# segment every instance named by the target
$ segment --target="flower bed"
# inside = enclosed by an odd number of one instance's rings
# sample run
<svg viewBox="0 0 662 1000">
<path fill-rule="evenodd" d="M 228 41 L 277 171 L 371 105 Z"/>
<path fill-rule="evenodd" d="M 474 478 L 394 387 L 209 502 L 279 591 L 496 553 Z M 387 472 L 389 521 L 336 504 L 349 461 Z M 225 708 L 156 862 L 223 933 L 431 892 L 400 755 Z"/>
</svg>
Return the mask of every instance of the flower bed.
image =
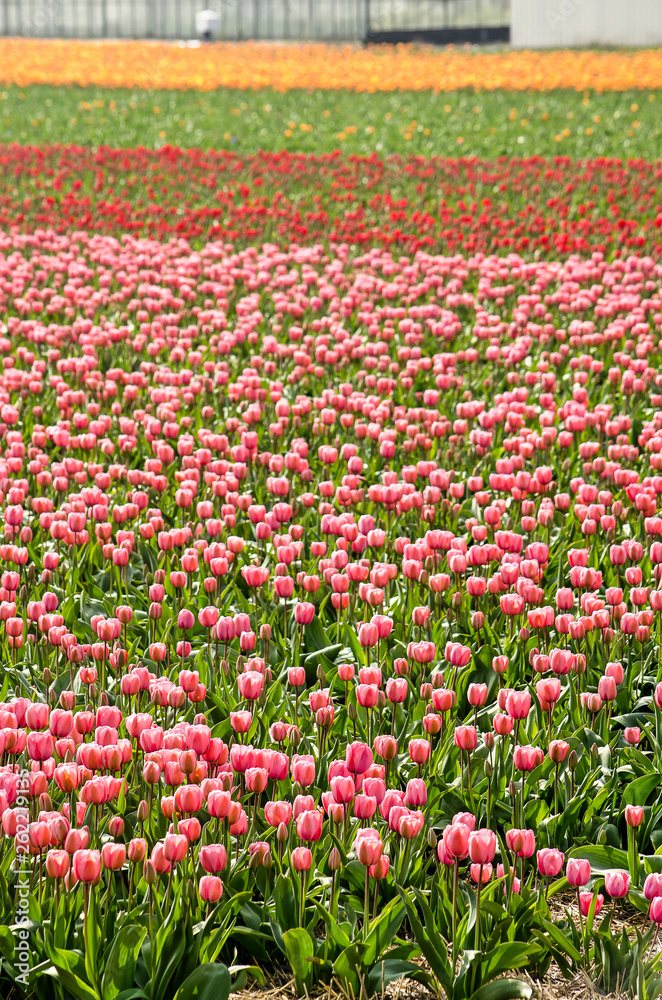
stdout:
<svg viewBox="0 0 662 1000">
<path fill-rule="evenodd" d="M 425 251 L 423 219 L 408 254 L 335 242 L 299 247 L 286 204 L 281 242 L 240 250 L 206 239 L 211 221 L 170 233 L 177 194 L 238 163 L 227 155 L 135 152 L 133 170 L 154 173 L 152 208 L 126 198 L 125 219 L 171 239 L 105 235 L 101 207 L 126 169 L 118 152 L 11 150 L 17 175 L 6 211 L 52 169 L 63 188 L 43 221 L 31 201 L 15 224 L 36 229 L 0 235 L 2 502 L 0 637 L 4 658 L 0 732 L 2 976 L 41 997 L 221 997 L 276 961 L 290 964 L 299 995 L 332 981 L 349 996 L 371 995 L 404 974 L 455 999 L 530 996 L 526 982 L 499 978 L 521 968 L 541 976 L 552 962 L 652 998 L 659 993 L 658 960 L 647 950 L 662 916 L 660 686 L 662 376 L 659 367 L 661 265 L 650 255 L 535 260 L 466 250 L 447 255 Z M 282 172 L 335 193 L 374 173 L 386 194 L 389 164 L 264 157 L 241 164 L 269 190 Z M 483 164 L 409 164 L 412 187 L 485 170 Z M 641 204 L 646 186 L 617 164 L 587 164 L 583 185 L 613 172 Z M 637 942 L 612 931 L 612 920 L 642 911 L 651 921 Z M 72 172 L 93 159 L 100 191 L 75 191 Z M 504 162 L 493 169 L 527 179 L 543 166 Z M 548 199 L 571 167 L 560 162 L 544 188 Z M 79 233 L 83 198 L 99 231 Z M 559 915 L 556 898 L 571 891 L 578 907 Z M 615 211 L 601 238 L 621 239 Z"/>
</svg>

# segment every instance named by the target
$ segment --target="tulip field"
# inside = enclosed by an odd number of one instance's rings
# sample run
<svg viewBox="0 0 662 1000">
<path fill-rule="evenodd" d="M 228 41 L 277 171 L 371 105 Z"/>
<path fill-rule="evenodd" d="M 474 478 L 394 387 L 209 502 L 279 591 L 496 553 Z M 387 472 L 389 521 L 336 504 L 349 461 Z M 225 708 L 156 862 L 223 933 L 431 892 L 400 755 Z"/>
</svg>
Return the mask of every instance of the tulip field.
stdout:
<svg viewBox="0 0 662 1000">
<path fill-rule="evenodd" d="M 405 135 L 390 133 L 386 150 L 298 147 L 308 132 L 295 122 L 293 147 L 266 121 L 236 150 L 195 111 L 204 142 L 107 143 L 95 118 L 96 140 L 70 141 L 40 118 L 29 141 L 18 105 L 77 107 L 89 82 L 91 114 L 135 100 L 146 120 L 185 97 L 132 78 L 121 57 L 114 91 L 111 60 L 84 55 L 77 65 L 90 79 L 61 79 L 47 44 L 21 42 L 24 63 L 6 62 L 0 73 L 8 114 L 0 148 L 0 686 L 0 996 L 5 1000 L 226 1000 L 231 992 L 284 985 L 284 997 L 383 998 L 406 981 L 418 995 L 456 1000 L 529 999 L 551 975 L 638 1000 L 662 997 L 662 343 L 662 166 L 632 116 L 655 118 L 660 55 L 560 54 L 544 65 L 522 52 L 523 97 L 515 53 L 487 53 L 490 97 L 448 89 L 429 113 L 431 129 L 446 101 L 469 120 L 475 100 L 505 107 L 550 107 L 559 118 L 627 105 L 630 160 L 611 131 L 603 156 L 587 154 L 585 125 L 555 154 L 461 155 L 444 142 L 413 155 Z M 287 100 L 339 101 L 369 132 L 375 66 L 344 54 L 349 90 L 306 95 L 298 76 L 278 89 L 266 62 L 242 113 Z M 401 101 L 429 101 L 434 57 L 424 49 L 388 56 Z M 543 92 L 542 77 L 576 71 L 576 90 Z M 455 52 L 447 68 L 455 88 L 473 57 Z M 239 54 L 224 70 L 238 88 L 247 71 Z M 197 101 L 196 79 L 183 77 L 187 100 Z"/>
</svg>

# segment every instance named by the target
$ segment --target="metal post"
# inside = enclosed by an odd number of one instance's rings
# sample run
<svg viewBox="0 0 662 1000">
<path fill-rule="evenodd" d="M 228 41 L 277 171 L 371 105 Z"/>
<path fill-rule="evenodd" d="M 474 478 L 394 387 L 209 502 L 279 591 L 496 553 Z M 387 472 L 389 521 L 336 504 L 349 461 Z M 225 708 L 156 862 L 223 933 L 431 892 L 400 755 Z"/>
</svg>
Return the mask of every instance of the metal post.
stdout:
<svg viewBox="0 0 662 1000">
<path fill-rule="evenodd" d="M 365 4 L 365 36 L 367 37 L 370 33 L 371 12 L 370 7 L 370 0 L 364 0 Z"/>
</svg>

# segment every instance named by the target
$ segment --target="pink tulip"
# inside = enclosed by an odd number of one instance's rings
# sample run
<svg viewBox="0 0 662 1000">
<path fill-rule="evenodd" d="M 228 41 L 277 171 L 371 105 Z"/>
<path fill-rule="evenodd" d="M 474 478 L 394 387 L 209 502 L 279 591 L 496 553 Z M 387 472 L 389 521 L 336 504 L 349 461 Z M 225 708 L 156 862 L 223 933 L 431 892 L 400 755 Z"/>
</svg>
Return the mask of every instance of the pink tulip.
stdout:
<svg viewBox="0 0 662 1000">
<path fill-rule="evenodd" d="M 595 912 L 596 918 L 602 908 L 604 902 L 604 898 L 602 894 L 598 894 L 595 898 L 593 892 L 580 892 L 579 896 L 581 913 L 583 917 L 588 917 L 589 912 L 594 899 L 596 899 Z"/>
<path fill-rule="evenodd" d="M 212 874 L 217 873 L 225 869 L 227 861 L 226 850 L 223 844 L 212 844 L 200 847 L 198 858 L 200 863 L 205 871 Z"/>
<path fill-rule="evenodd" d="M 300 839 L 307 841 L 316 841 L 320 839 L 322 831 L 323 821 L 323 813 L 318 810 L 313 809 L 309 809 L 302 812 L 296 816 L 297 833 Z"/>
<path fill-rule="evenodd" d="M 630 876 L 626 871 L 619 870 L 605 872 L 605 889 L 608 895 L 613 898 L 624 898 L 628 894 L 630 886 Z"/>
<path fill-rule="evenodd" d="M 512 691 L 507 695 L 506 705 L 506 709 L 511 718 L 518 720 L 526 719 L 530 711 L 531 697 L 528 692 L 522 692 Z"/>
<path fill-rule="evenodd" d="M 77 879 L 82 882 L 91 883 L 99 881 L 101 870 L 101 859 L 100 852 L 96 850 L 78 849 L 73 855 L 72 869 Z"/>
<path fill-rule="evenodd" d="M 467 857 L 469 852 L 469 846 L 470 830 L 462 823 L 454 823 L 446 827 L 443 832 L 443 842 L 446 850 L 451 857 L 458 859 L 462 859 Z"/>
<path fill-rule="evenodd" d="M 188 847 L 188 842 L 186 837 L 182 834 L 176 834 L 166 834 L 163 844 L 163 850 L 164 856 L 168 862 L 175 864 L 181 862 L 186 855 Z"/>
<path fill-rule="evenodd" d="M 455 728 L 455 745 L 465 752 L 471 752 L 476 749 L 477 743 L 477 734 L 474 726 L 463 725 Z"/>
<path fill-rule="evenodd" d="M 346 752 L 346 763 L 348 768 L 352 773 L 361 774 L 368 770 L 373 762 L 373 754 L 369 747 L 365 744 L 357 741 L 348 745 Z"/>
<path fill-rule="evenodd" d="M 428 740 L 424 739 L 414 739 L 409 741 L 409 754 L 412 761 L 420 765 L 426 763 L 430 755 L 430 744 Z"/>
<path fill-rule="evenodd" d="M 643 823 L 644 817 L 644 810 L 643 806 L 627 805 L 625 809 L 625 817 L 627 825 L 631 827 L 638 827 Z"/>
<path fill-rule="evenodd" d="M 662 874 L 658 873 L 652 872 L 645 879 L 643 890 L 644 895 L 647 900 L 651 900 L 656 897 L 662 896 Z"/>
<path fill-rule="evenodd" d="M 591 873 L 590 862 L 582 859 L 571 858 L 567 860 L 566 869 L 566 877 L 570 886 L 575 887 L 580 887 L 586 885 L 590 878 Z"/>
<path fill-rule="evenodd" d="M 298 872 L 311 870 L 312 865 L 312 853 L 309 848 L 301 847 L 297 847 L 291 853 L 291 862 L 293 870 Z"/>
<path fill-rule="evenodd" d="M 558 875 L 563 865 L 564 859 L 563 853 L 554 848 L 544 848 L 537 851 L 537 858 L 538 868 L 541 874 L 545 877 L 554 877 Z"/>
<path fill-rule="evenodd" d="M 222 895 L 223 889 L 221 879 L 213 875 L 205 875 L 200 878 L 198 886 L 199 895 L 201 900 L 208 903 L 212 902 L 215 903 L 219 901 Z"/>
<path fill-rule="evenodd" d="M 363 828 L 357 835 L 355 842 L 355 848 L 358 860 L 366 867 L 377 864 L 382 855 L 383 849 L 383 843 L 377 831 L 370 828 Z"/>
<path fill-rule="evenodd" d="M 485 865 L 492 862 L 494 858 L 496 850 L 496 834 L 491 830 L 479 830 L 470 833 L 469 842 L 469 855 L 473 863 L 481 865 Z"/>
</svg>

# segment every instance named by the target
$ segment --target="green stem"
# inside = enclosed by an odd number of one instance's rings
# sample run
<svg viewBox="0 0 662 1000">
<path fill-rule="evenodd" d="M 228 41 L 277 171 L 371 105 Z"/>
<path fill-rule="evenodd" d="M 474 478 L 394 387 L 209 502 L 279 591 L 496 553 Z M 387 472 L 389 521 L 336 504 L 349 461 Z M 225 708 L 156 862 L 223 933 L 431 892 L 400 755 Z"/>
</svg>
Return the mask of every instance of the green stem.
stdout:
<svg viewBox="0 0 662 1000">
<path fill-rule="evenodd" d="M 481 863 L 479 871 L 479 876 L 477 892 L 477 902 L 475 928 L 475 950 L 480 953 L 480 906 L 481 900 L 482 878 L 483 866 Z"/>
</svg>

